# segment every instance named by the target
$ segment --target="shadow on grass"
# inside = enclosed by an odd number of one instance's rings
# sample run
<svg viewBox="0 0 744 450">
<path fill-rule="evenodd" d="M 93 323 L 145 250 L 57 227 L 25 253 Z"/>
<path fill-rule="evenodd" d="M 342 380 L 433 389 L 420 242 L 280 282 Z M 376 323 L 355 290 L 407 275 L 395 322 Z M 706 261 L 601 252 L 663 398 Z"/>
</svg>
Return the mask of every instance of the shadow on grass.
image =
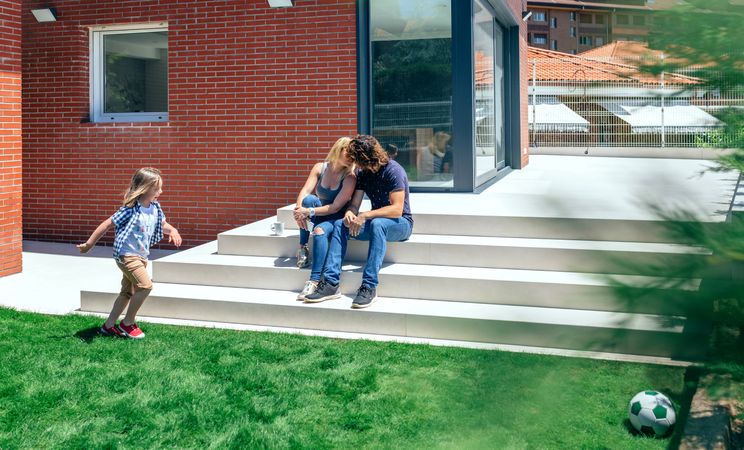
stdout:
<svg viewBox="0 0 744 450">
<path fill-rule="evenodd" d="M 108 336 L 101 336 L 99 327 L 90 327 L 85 329 L 84 329 L 77 332 L 73 335 L 85 343 L 90 344 L 94 340 L 98 338 L 112 338 Z"/>
</svg>

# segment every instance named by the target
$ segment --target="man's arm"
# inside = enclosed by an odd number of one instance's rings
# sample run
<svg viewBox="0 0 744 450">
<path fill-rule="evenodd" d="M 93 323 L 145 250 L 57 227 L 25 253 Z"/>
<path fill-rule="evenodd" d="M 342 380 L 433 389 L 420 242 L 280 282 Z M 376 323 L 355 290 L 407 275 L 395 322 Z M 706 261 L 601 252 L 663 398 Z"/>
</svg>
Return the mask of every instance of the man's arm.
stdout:
<svg viewBox="0 0 744 450">
<path fill-rule="evenodd" d="M 389 197 L 391 204 L 377 209 L 357 214 L 359 215 L 352 214 L 351 209 L 347 211 L 347 215 L 344 219 L 346 224 L 349 229 L 350 236 L 357 236 L 367 220 L 380 217 L 393 219 L 402 217 L 405 199 L 405 191 L 402 190 L 390 192 Z M 355 210 L 358 211 L 358 205 Z"/>
<path fill-rule="evenodd" d="M 348 228 L 352 222 L 356 219 L 364 196 L 364 191 L 357 189 L 354 193 L 352 197 L 344 217 L 344 223 Z"/>
<path fill-rule="evenodd" d="M 358 217 L 362 217 L 366 220 L 376 218 L 389 218 L 394 219 L 402 217 L 405 200 L 405 190 L 398 190 L 390 193 L 389 196 L 390 205 L 385 206 L 374 210 L 364 212 L 358 215 Z"/>
</svg>

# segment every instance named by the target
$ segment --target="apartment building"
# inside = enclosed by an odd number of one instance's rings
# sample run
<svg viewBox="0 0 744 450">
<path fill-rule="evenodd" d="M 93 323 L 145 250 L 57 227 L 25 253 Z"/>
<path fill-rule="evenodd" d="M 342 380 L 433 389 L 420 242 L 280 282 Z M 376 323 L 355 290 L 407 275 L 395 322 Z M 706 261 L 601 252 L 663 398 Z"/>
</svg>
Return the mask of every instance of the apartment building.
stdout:
<svg viewBox="0 0 744 450">
<path fill-rule="evenodd" d="M 561 52 L 575 54 L 619 40 L 628 41 L 643 41 L 648 32 L 650 23 L 650 13 L 654 9 L 642 2 L 614 3 L 588 2 L 572 0 L 541 0 L 528 2 L 528 11 L 532 13 L 528 19 L 528 40 L 531 46 Z"/>
</svg>

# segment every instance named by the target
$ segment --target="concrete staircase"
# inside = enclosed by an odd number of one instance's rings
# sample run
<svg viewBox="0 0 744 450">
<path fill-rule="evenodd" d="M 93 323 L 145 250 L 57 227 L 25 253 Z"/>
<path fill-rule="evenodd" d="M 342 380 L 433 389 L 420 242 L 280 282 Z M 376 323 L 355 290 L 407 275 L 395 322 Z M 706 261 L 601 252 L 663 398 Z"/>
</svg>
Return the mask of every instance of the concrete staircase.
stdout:
<svg viewBox="0 0 744 450">
<path fill-rule="evenodd" d="M 616 299 L 605 274 L 610 273 L 631 284 L 644 284 L 651 279 L 645 275 L 631 272 L 617 261 L 664 264 L 673 259 L 706 257 L 706 251 L 663 241 L 658 222 L 647 220 L 624 220 L 417 213 L 415 219 L 414 234 L 408 242 L 391 243 L 380 275 L 379 300 L 367 310 L 351 310 L 349 297 L 310 306 L 294 299 L 310 273 L 294 267 L 298 233 L 291 218 L 291 206 L 279 209 L 277 216 L 219 234 L 218 240 L 153 262 L 154 291 L 139 313 L 144 316 L 356 333 L 597 352 L 687 360 L 695 357 L 702 349 L 700 327 L 682 315 L 685 305 L 663 301 L 634 302 L 631 306 Z M 351 241 L 340 291 L 352 297 L 359 285 L 368 243 Z M 82 291 L 81 311 L 108 313 L 116 291 L 104 292 Z M 269 226 L 278 217 L 288 228 L 283 236 L 271 236 Z M 688 279 L 680 289 L 695 290 L 700 281 Z"/>
</svg>

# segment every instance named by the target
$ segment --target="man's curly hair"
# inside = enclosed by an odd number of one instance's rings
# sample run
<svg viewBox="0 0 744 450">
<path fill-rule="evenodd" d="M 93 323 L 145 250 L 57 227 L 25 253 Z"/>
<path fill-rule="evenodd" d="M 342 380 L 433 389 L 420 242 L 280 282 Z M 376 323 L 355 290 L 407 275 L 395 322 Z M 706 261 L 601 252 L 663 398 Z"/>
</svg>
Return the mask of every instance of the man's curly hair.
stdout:
<svg viewBox="0 0 744 450">
<path fill-rule="evenodd" d="M 388 163 L 389 159 L 387 152 L 381 146 L 377 139 L 370 135 L 357 135 L 351 141 L 347 150 L 348 156 L 361 168 L 376 171 L 381 167 Z"/>
</svg>

